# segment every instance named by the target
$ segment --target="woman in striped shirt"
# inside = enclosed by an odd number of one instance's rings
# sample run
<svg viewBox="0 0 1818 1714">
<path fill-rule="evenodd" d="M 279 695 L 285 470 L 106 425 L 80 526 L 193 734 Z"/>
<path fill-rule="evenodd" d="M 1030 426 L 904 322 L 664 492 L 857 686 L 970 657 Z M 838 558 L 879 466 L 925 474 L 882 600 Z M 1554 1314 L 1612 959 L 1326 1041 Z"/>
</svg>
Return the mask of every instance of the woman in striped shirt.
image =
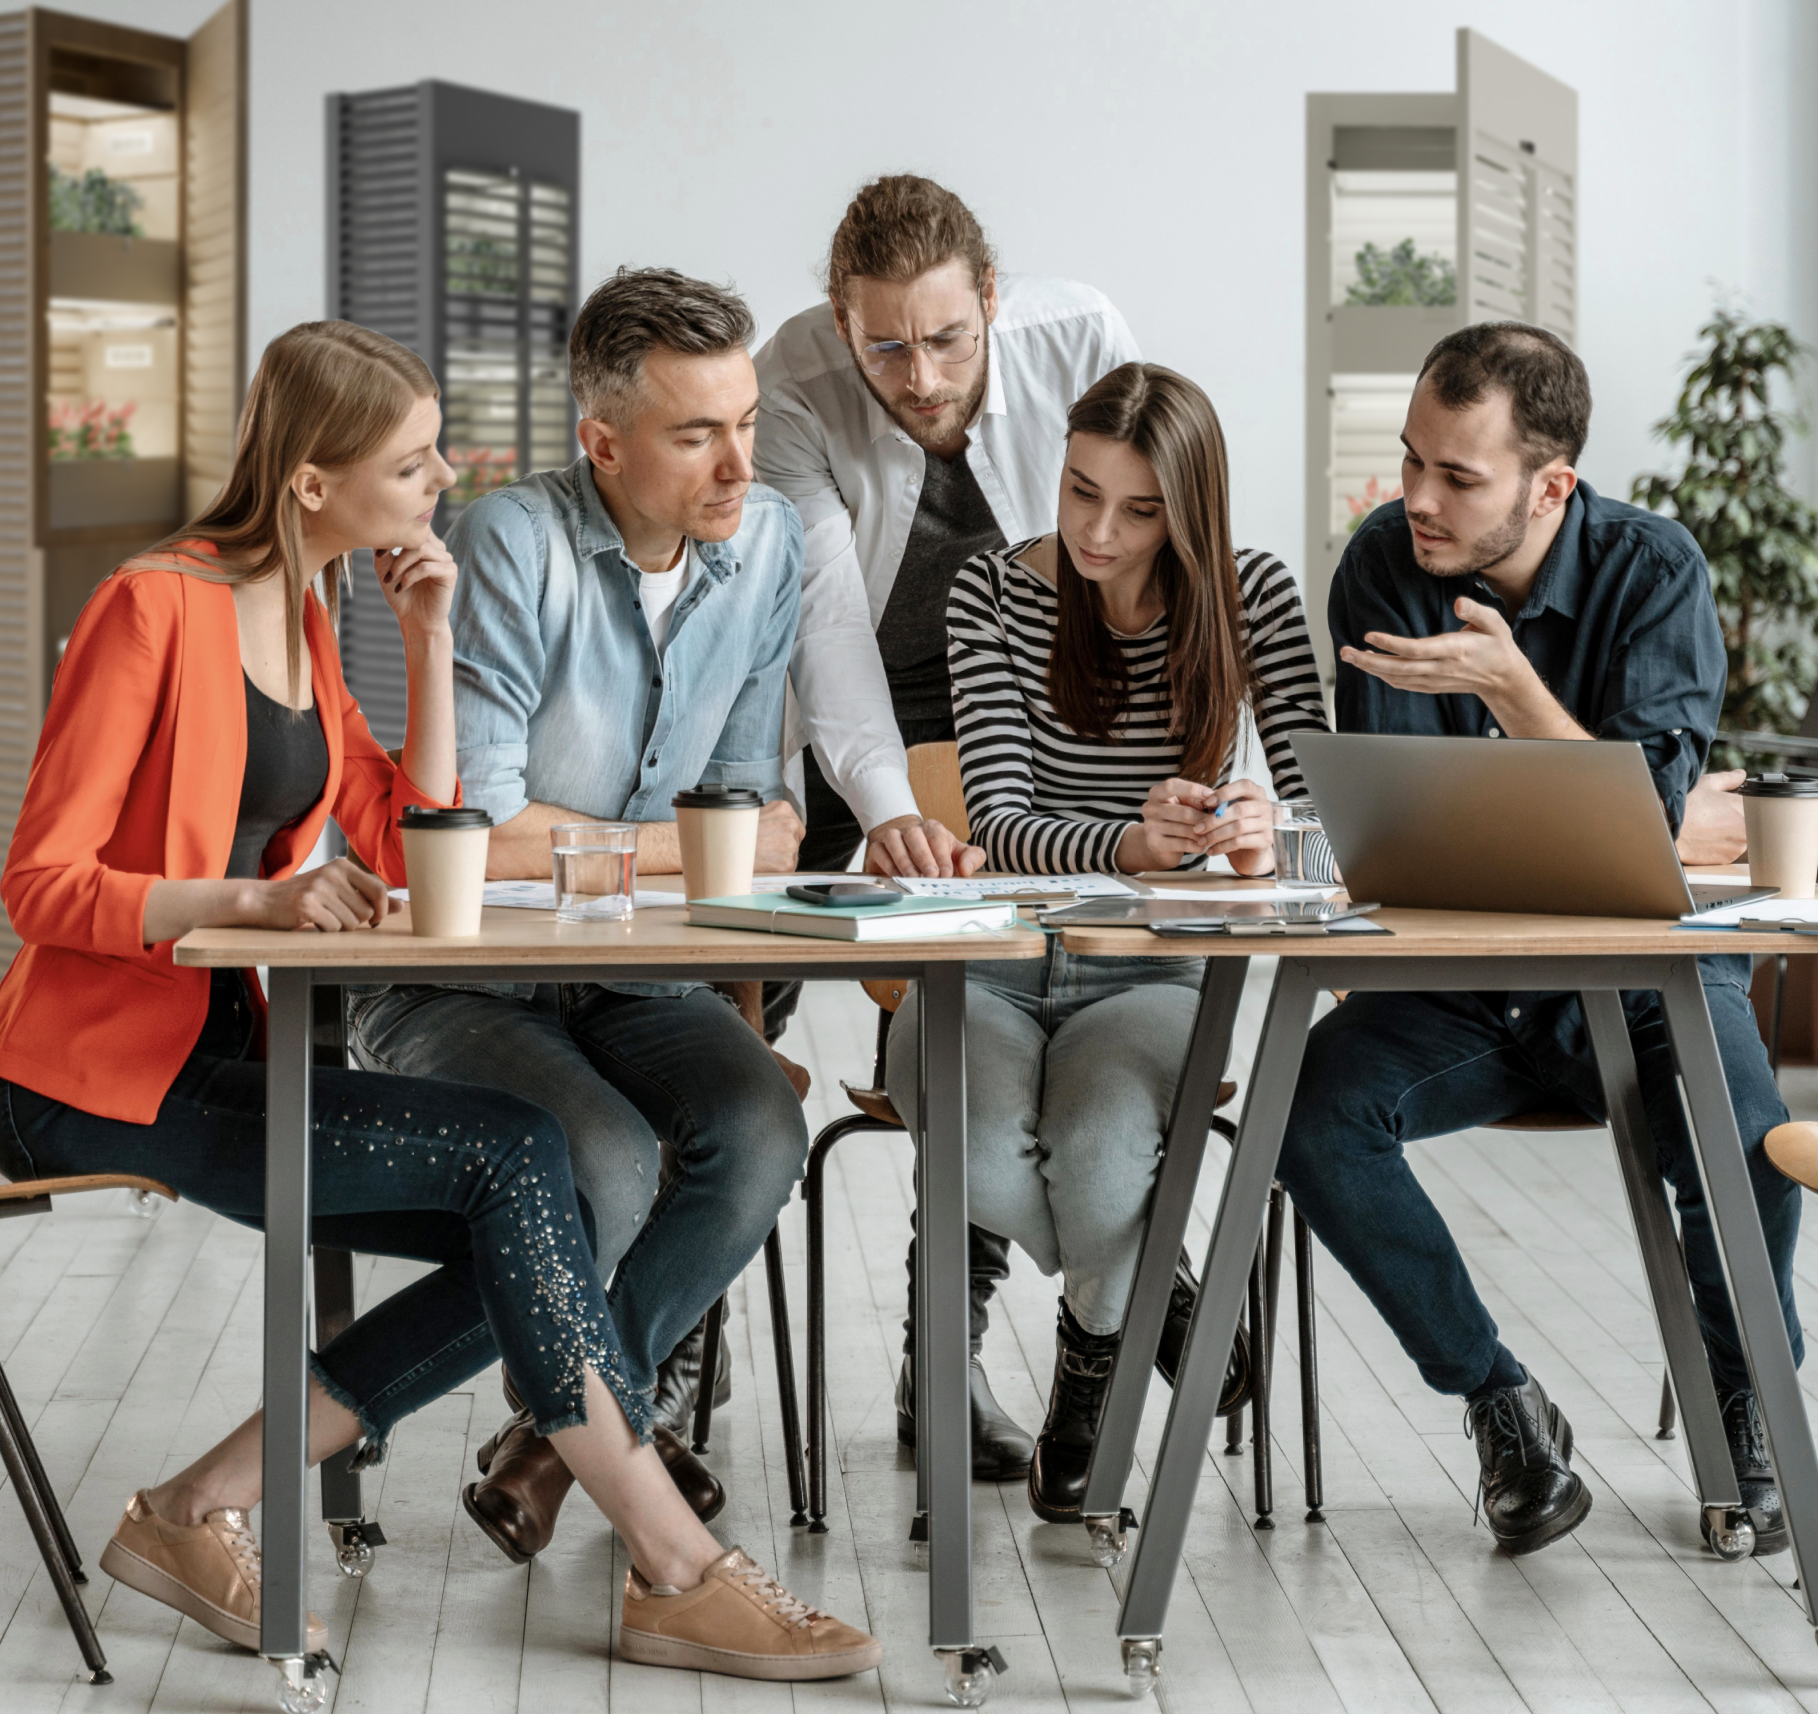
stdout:
<svg viewBox="0 0 1818 1714">
<path fill-rule="evenodd" d="M 953 704 L 971 835 L 994 869 L 1030 874 L 1170 870 L 1224 855 L 1243 876 L 1272 869 L 1272 804 L 1260 783 L 1230 778 L 1243 712 L 1250 711 L 1279 796 L 1303 795 L 1288 735 L 1328 724 L 1298 591 L 1278 558 L 1231 548 L 1225 451 L 1216 411 L 1198 386 L 1160 365 L 1131 363 L 1109 372 L 1072 407 L 1056 534 L 972 558 L 956 577 L 948 608 Z M 1200 959 L 1069 959 L 1054 937 L 1043 961 L 973 964 L 967 998 L 971 1219 L 1020 1243 L 1045 1273 L 1063 1277 L 1055 1383 L 1029 1478 L 1032 1508 L 1050 1521 L 1076 1521 L 1174 1090 L 1195 1010 Z M 917 998 L 899 1009 L 890 1038 L 886 1081 L 900 1113 L 912 1114 L 917 1092 Z M 1195 1292 L 1183 1268 L 1158 1364 L 1171 1381 Z M 1247 1366 L 1234 1352 L 1227 1397 L 1242 1387 Z"/>
</svg>

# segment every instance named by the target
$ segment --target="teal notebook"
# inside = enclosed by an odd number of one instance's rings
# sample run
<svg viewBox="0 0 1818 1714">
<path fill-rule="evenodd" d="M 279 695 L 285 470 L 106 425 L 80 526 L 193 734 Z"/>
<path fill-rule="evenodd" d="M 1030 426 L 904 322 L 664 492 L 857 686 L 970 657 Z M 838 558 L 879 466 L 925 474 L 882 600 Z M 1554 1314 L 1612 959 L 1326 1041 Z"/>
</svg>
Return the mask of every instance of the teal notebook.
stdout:
<svg viewBox="0 0 1818 1714">
<path fill-rule="evenodd" d="M 889 905 L 818 907 L 778 893 L 691 901 L 687 907 L 690 925 L 757 930 L 856 941 L 880 941 L 938 937 L 981 931 L 1009 929 L 1016 924 L 1015 904 L 982 900 L 906 898 Z"/>
</svg>

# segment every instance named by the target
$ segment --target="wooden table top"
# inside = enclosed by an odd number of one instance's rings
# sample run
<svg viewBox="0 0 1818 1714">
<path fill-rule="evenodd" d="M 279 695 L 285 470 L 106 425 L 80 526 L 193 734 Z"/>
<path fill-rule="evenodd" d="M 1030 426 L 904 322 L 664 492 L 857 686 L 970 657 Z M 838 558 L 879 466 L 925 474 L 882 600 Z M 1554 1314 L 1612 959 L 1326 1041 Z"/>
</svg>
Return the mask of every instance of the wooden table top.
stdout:
<svg viewBox="0 0 1818 1714">
<path fill-rule="evenodd" d="M 196 929 L 176 943 L 173 960 L 180 966 L 247 968 L 251 966 L 362 969 L 413 966 L 482 967 L 599 965 L 603 967 L 762 964 L 877 964 L 1035 958 L 1044 950 L 1045 936 L 1028 928 L 896 941 L 850 941 L 760 931 L 690 927 L 683 906 L 642 906 L 626 921 L 576 925 L 557 921 L 554 912 L 490 906 L 483 912 L 481 933 L 473 939 L 421 939 L 410 932 L 408 906 L 398 906 L 378 928 L 336 933 L 229 928 Z"/>
<path fill-rule="evenodd" d="M 1385 935 L 1342 933 L 1296 936 L 1253 936 L 1170 939 L 1151 934 L 1145 927 L 1070 927 L 1061 934 L 1064 950 L 1081 955 L 1175 957 L 1183 956 L 1408 957 L 1515 955 L 1534 957 L 1707 953 L 1770 954 L 1818 950 L 1818 943 L 1786 933 L 1685 929 L 1670 921 L 1384 908 L 1368 918 L 1393 932 Z M 1247 883 L 1235 877 L 1208 877 L 1205 884 L 1262 891 L 1274 884 L 1271 877 Z M 1734 865 L 1687 871 L 1691 880 L 1747 874 L 1746 866 Z M 1149 875 L 1142 879 L 1160 882 L 1165 877 Z"/>
</svg>

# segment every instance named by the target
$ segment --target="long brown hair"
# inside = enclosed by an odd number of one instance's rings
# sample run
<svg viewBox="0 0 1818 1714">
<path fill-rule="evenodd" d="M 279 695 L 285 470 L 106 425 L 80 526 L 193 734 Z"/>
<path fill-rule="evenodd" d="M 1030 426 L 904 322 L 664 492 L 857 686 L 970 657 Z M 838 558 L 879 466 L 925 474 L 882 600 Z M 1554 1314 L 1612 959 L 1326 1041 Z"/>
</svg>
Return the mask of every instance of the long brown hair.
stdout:
<svg viewBox="0 0 1818 1714">
<path fill-rule="evenodd" d="M 151 551 L 163 553 L 184 542 L 214 543 L 224 563 L 219 571 L 203 571 L 187 560 L 182 569 L 207 580 L 233 584 L 281 574 L 285 582 L 288 675 L 291 701 L 296 701 L 302 667 L 305 599 L 310 584 L 325 571 L 323 594 L 331 623 L 337 618 L 341 579 L 349 572 L 346 554 L 329 567 L 304 565 L 302 508 L 290 485 L 304 463 L 330 469 L 349 467 L 375 454 L 420 399 L 440 397 L 434 375 L 418 356 L 387 337 L 349 322 L 322 321 L 300 324 L 273 340 L 264 352 L 240 416 L 233 467 L 223 488 L 206 510 Z"/>
<path fill-rule="evenodd" d="M 1220 422 L 1208 396 L 1194 382 L 1162 365 L 1132 362 L 1108 372 L 1068 411 L 1068 435 L 1088 434 L 1127 444 L 1152 464 L 1165 505 L 1168 534 L 1155 559 L 1154 575 L 1169 616 L 1168 672 L 1172 705 L 1171 731 L 1182 743 L 1182 777 L 1212 782 L 1235 743 L 1243 711 L 1257 685 L 1245 627 L 1230 527 L 1227 461 Z M 1123 652 L 1105 619 L 1098 586 L 1079 574 L 1057 532 L 1058 625 L 1048 672 L 1048 696 L 1058 716 L 1082 736 L 1111 740 L 1128 707 L 1129 686 Z"/>
</svg>

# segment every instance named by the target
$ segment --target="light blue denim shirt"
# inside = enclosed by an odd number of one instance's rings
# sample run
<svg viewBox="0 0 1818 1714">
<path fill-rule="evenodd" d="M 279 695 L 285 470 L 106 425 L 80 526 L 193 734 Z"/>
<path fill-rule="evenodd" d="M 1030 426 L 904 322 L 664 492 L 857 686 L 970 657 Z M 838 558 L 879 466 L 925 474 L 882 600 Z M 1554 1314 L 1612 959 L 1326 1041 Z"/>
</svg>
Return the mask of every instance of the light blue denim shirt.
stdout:
<svg viewBox="0 0 1818 1714">
<path fill-rule="evenodd" d="M 458 765 L 465 801 L 504 822 L 534 801 L 566 808 L 585 818 L 639 821 L 673 820 L 672 795 L 706 781 L 757 789 L 768 801 L 782 795 L 782 730 L 786 676 L 799 608 L 804 533 L 794 505 L 770 488 L 751 487 L 738 531 L 727 542 L 693 544 L 697 568 L 671 615 L 666 645 L 660 656 L 639 603 L 639 569 L 628 556 L 583 458 L 566 469 L 539 473 L 484 496 L 463 511 L 448 539 L 460 572 L 452 612 Z"/>
</svg>

